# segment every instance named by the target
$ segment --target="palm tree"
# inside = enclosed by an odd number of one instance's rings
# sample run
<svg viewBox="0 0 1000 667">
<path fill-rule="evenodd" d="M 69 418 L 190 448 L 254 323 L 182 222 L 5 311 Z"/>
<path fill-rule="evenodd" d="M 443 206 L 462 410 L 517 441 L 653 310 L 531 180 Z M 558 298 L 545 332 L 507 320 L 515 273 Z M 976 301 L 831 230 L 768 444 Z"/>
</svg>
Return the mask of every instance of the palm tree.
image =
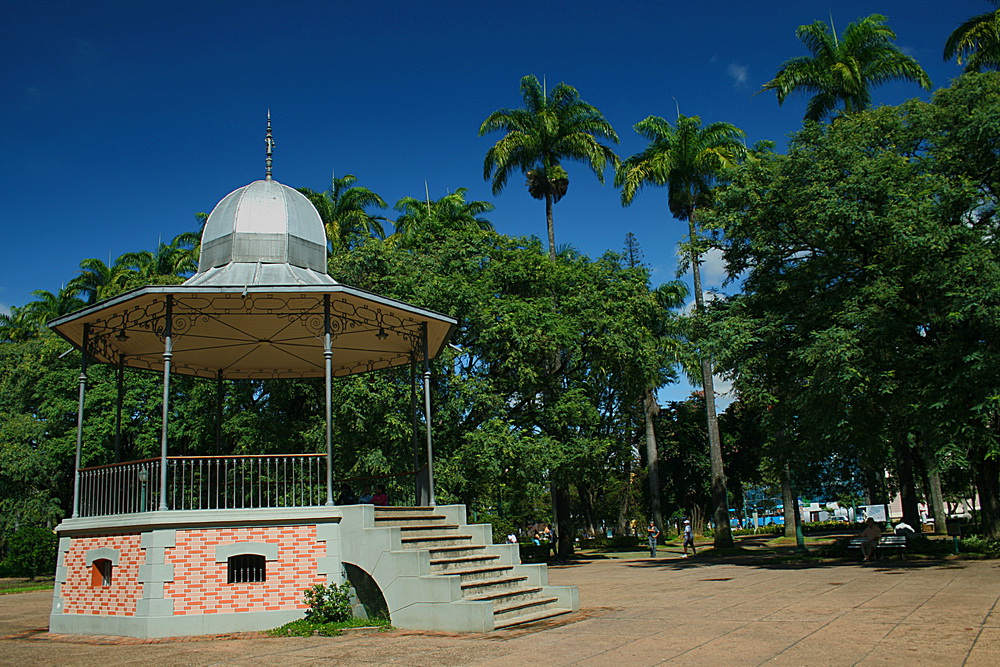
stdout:
<svg viewBox="0 0 1000 667">
<path fill-rule="evenodd" d="M 654 421 L 660 410 L 655 391 L 665 384 L 677 380 L 675 375 L 665 375 L 659 370 L 655 375 L 648 375 L 639 400 L 642 408 L 646 443 L 647 475 L 650 491 L 650 507 L 652 519 L 660 530 L 664 530 L 661 510 L 658 453 Z M 650 329 L 659 345 L 661 354 L 666 358 L 678 342 L 671 334 L 669 322 L 675 316 L 674 312 L 681 308 L 688 294 L 686 286 L 681 281 L 672 281 L 658 286 L 653 292 L 658 305 L 657 316 L 649 324 Z"/>
<path fill-rule="evenodd" d="M 197 232 L 185 232 L 175 237 L 170 244 L 159 243 L 155 252 L 145 251 L 124 254 L 115 261 L 133 272 L 133 282 L 138 281 L 143 285 L 160 283 L 181 278 L 197 270 L 200 236 Z M 138 286 L 133 284 L 128 287 Z"/>
<path fill-rule="evenodd" d="M 368 213 L 366 209 L 373 208 L 385 209 L 388 205 L 380 196 L 368 188 L 354 185 L 358 179 L 351 173 L 337 179 L 334 174 L 331 179 L 331 189 L 321 194 L 307 188 L 299 188 L 299 192 L 305 195 L 316 208 L 324 225 L 331 250 L 335 253 L 350 247 L 362 238 L 371 236 L 381 239 L 385 238 L 383 223 L 386 218 Z"/>
<path fill-rule="evenodd" d="M 32 323 L 37 327 L 41 327 L 54 318 L 79 310 L 85 306 L 85 302 L 79 297 L 80 289 L 71 283 L 54 294 L 45 290 L 36 290 L 31 293 L 38 298 L 24 306 L 16 315 L 24 317 L 24 323 Z"/>
<path fill-rule="evenodd" d="M 79 275 L 71 281 L 70 285 L 78 289 L 88 305 L 116 295 L 126 290 L 136 272 L 126 261 L 133 255 L 129 254 L 118 258 L 110 267 L 101 260 L 96 258 L 89 258 L 81 261 Z"/>
<path fill-rule="evenodd" d="M 820 121 L 830 115 L 841 104 L 845 113 L 854 113 L 870 106 L 872 86 L 896 80 L 913 81 L 928 91 L 932 85 L 927 74 L 912 57 L 906 55 L 892 42 L 897 36 L 885 23 L 886 17 L 875 13 L 848 25 L 840 40 L 833 26 L 821 21 L 797 27 L 796 35 L 813 55 L 787 60 L 774 78 L 763 86 L 762 90 L 775 90 L 780 105 L 790 93 L 798 91 L 813 95 L 806 106 L 805 120 Z"/>
<path fill-rule="evenodd" d="M 29 339 L 38 332 L 39 326 L 32 316 L 31 312 L 27 308 L 11 307 L 9 314 L 0 313 L 0 342 L 17 342 Z"/>
<path fill-rule="evenodd" d="M 568 187 L 568 176 L 560 162 L 564 160 L 573 160 L 585 163 L 603 184 L 603 174 L 608 163 L 617 168 L 619 160 L 612 149 L 597 140 L 602 139 L 617 143 L 619 139 L 613 128 L 598 109 L 582 100 L 576 88 L 560 82 L 549 95 L 535 76 L 529 75 L 521 78 L 520 89 L 525 108 L 514 109 L 502 108 L 489 115 L 479 129 L 480 137 L 499 130 L 506 134 L 487 152 L 484 163 L 484 178 L 492 181 L 492 190 L 495 195 L 503 190 L 512 172 L 520 171 L 526 175 L 528 191 L 535 199 L 545 199 L 549 253 L 552 260 L 556 255 L 552 208 L 565 194 Z"/>
<path fill-rule="evenodd" d="M 703 313 L 704 301 L 700 272 L 700 253 L 698 249 L 696 221 L 697 209 L 710 201 L 712 187 L 726 170 L 736 165 L 748 153 L 743 143 L 745 133 L 731 124 L 718 121 L 702 127 L 700 118 L 679 115 L 675 127 L 661 117 L 651 116 L 635 125 L 634 130 L 650 142 L 645 150 L 627 159 L 616 173 L 615 185 L 622 188 L 621 200 L 624 207 L 630 205 L 638 191 L 647 185 L 668 187 L 668 207 L 674 217 L 688 223 L 692 273 L 697 313 Z M 701 361 L 701 376 L 705 393 L 712 480 L 712 491 L 716 527 L 715 544 L 718 548 L 732 546 L 720 438 L 716 413 L 712 361 L 704 356 Z"/>
<path fill-rule="evenodd" d="M 949 37 L 944 48 L 944 60 L 956 59 L 958 64 L 962 65 L 965 59 L 965 72 L 980 72 L 986 69 L 1000 69 L 1000 9 L 972 17 L 956 28 Z M 992 4 L 1000 5 L 997 0 L 993 0 Z"/>
<path fill-rule="evenodd" d="M 476 200 L 468 203 L 465 198 L 468 188 L 458 188 L 454 193 L 450 193 L 437 200 L 422 200 L 412 197 L 405 197 L 399 200 L 393 208 L 401 213 L 395 222 L 396 231 L 393 235 L 397 242 L 404 246 L 412 244 L 417 234 L 474 228 L 489 232 L 494 230 L 492 223 L 481 215 L 494 210 L 494 205 L 488 202 Z"/>
</svg>

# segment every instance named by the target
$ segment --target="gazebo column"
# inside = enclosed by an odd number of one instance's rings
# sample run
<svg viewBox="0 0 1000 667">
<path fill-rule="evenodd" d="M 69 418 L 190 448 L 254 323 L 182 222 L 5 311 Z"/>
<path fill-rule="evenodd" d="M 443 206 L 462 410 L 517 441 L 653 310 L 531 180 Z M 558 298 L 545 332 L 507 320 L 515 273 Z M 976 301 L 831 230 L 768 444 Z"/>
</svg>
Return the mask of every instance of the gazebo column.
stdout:
<svg viewBox="0 0 1000 667">
<path fill-rule="evenodd" d="M 221 453 L 222 427 L 223 415 L 223 406 L 225 394 L 223 377 L 221 369 L 217 373 L 216 400 L 215 431 L 215 454 L 218 455 Z"/>
<path fill-rule="evenodd" d="M 433 463 L 433 453 L 431 419 L 431 390 L 430 386 L 431 378 L 427 325 L 425 321 L 422 325 L 422 342 L 424 366 L 423 380 L 427 459 L 429 502 L 430 506 L 435 506 Z"/>
<path fill-rule="evenodd" d="M 417 404 L 417 391 L 416 387 L 417 365 L 416 355 L 414 351 L 410 358 L 410 403 L 411 425 L 412 444 L 414 460 L 414 501 L 415 505 L 420 505 L 420 492 L 421 488 L 419 472 L 419 444 Z"/>
<path fill-rule="evenodd" d="M 117 390 L 116 413 L 115 428 L 114 451 L 114 462 L 118 464 L 121 460 L 122 415 L 123 407 L 125 355 L 120 355 L 117 370 Z"/>
<path fill-rule="evenodd" d="M 172 316 L 173 296 L 168 294 L 166 298 L 166 313 L 164 331 L 164 353 L 162 421 L 161 442 L 160 485 L 160 502 L 158 508 L 161 512 L 169 509 L 166 501 L 167 495 L 167 482 L 168 472 L 167 467 L 169 404 L 169 393 L 172 352 Z"/>
<path fill-rule="evenodd" d="M 77 430 L 74 471 L 73 501 L 72 518 L 79 517 L 80 474 L 82 443 L 86 383 L 88 378 L 86 373 L 87 367 L 87 350 L 89 343 L 89 324 L 84 324 L 83 331 L 83 337 L 81 371 L 79 377 L 79 390 L 77 424 Z"/>
<path fill-rule="evenodd" d="M 324 336 L 323 340 L 324 348 L 324 376 L 325 398 L 326 440 L 326 483 L 327 491 L 326 506 L 333 506 L 332 473 L 332 350 L 330 312 L 330 298 L 328 294 L 324 296 Z"/>
</svg>

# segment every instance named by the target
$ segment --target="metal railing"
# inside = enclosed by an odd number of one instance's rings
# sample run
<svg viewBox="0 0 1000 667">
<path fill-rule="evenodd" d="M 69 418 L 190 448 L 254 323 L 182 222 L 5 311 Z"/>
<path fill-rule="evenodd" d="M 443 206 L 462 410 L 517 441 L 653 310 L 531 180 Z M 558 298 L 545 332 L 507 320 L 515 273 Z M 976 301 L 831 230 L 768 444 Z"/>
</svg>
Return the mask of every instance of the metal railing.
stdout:
<svg viewBox="0 0 1000 667">
<path fill-rule="evenodd" d="M 177 510 L 204 510 L 323 506 L 327 499 L 326 476 L 326 458 L 324 454 L 198 457 L 167 457 L 166 507 Z M 158 510 L 161 506 L 160 472 L 161 460 L 157 458 L 80 469 L 79 516 L 105 516 Z M 332 498 L 336 501 L 342 486 L 348 484 L 356 495 L 366 486 L 384 486 L 393 505 L 413 504 L 415 477 L 421 477 L 418 471 L 387 475 L 334 480 Z"/>
</svg>

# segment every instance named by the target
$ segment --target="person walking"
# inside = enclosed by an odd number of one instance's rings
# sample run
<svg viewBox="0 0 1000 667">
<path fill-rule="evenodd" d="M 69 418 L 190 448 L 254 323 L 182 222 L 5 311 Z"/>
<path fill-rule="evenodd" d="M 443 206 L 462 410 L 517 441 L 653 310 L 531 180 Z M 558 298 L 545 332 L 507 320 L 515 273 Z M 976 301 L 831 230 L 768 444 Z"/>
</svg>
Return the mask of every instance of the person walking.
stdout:
<svg viewBox="0 0 1000 667">
<path fill-rule="evenodd" d="M 651 558 L 656 558 L 657 539 L 660 534 L 659 530 L 655 524 L 655 522 L 651 520 L 647 529 L 648 544 Z"/>
<path fill-rule="evenodd" d="M 687 558 L 688 556 L 687 550 L 690 545 L 692 552 L 691 556 L 696 554 L 695 544 L 693 538 L 693 533 L 690 520 L 684 520 L 683 543 L 683 548 L 684 552 L 682 557 Z"/>
</svg>

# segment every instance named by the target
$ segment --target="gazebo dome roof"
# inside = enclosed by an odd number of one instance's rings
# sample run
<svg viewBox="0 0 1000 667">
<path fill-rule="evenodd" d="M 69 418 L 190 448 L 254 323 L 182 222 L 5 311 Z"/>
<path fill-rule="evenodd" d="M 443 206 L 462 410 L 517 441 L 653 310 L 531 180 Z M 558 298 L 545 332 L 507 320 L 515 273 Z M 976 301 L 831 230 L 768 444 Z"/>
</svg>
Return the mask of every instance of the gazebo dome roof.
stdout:
<svg viewBox="0 0 1000 667">
<path fill-rule="evenodd" d="M 319 214 L 306 197 L 292 188 L 269 178 L 252 182 L 228 194 L 215 206 L 206 223 L 203 233 L 198 272 L 185 283 L 193 286 L 302 285 L 325 285 L 336 284 L 326 273 L 326 236 Z"/>
</svg>

